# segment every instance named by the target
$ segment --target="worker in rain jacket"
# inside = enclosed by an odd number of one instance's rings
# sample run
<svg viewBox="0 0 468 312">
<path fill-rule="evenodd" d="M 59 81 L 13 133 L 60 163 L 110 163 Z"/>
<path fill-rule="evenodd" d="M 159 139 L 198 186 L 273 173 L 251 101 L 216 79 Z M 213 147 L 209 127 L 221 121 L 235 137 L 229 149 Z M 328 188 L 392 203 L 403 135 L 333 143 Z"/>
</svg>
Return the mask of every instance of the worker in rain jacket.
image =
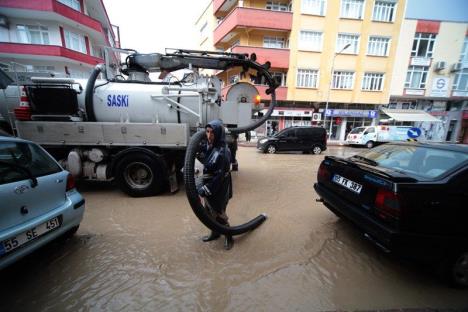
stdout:
<svg viewBox="0 0 468 312">
<path fill-rule="evenodd" d="M 231 157 L 229 149 L 226 144 L 224 127 L 221 120 L 214 120 L 208 124 L 205 128 L 207 140 L 206 145 L 202 145 L 202 151 L 197 158 L 204 164 L 202 183 L 197 188 L 198 194 L 205 199 L 205 207 L 218 223 L 229 226 L 228 217 L 226 214 L 226 208 L 229 200 L 232 196 L 232 182 L 230 172 Z M 224 247 L 227 251 L 233 247 L 233 237 L 228 234 L 225 238 Z M 212 241 L 220 237 L 219 233 L 212 231 L 210 235 L 203 237 L 204 242 Z"/>
</svg>

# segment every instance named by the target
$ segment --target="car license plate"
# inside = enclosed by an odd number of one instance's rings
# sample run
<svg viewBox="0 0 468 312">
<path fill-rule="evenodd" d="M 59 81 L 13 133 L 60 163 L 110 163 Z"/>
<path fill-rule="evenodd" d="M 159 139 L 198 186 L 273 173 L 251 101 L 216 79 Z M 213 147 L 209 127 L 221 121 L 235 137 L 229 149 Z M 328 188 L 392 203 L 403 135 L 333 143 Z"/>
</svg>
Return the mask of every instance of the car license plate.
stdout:
<svg viewBox="0 0 468 312">
<path fill-rule="evenodd" d="M 333 177 L 333 182 L 334 182 L 358 194 L 361 192 L 362 186 L 362 185 L 336 174 Z"/>
<path fill-rule="evenodd" d="M 0 255 L 10 252 L 15 249 L 30 241 L 35 239 L 40 236 L 61 226 L 60 222 L 59 217 L 54 217 L 56 218 L 51 219 L 44 223 L 43 223 L 36 227 L 32 228 L 27 231 L 5 240 L 0 243 Z"/>
</svg>

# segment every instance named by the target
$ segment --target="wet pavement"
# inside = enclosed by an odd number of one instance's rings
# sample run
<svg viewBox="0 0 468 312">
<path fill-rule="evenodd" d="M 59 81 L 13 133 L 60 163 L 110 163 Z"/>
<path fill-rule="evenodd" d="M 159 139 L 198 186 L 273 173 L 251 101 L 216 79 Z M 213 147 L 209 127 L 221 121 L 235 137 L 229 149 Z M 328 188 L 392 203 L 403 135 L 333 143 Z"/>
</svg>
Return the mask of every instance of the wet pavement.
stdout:
<svg viewBox="0 0 468 312">
<path fill-rule="evenodd" d="M 227 209 L 231 224 L 243 223 L 263 212 L 268 214 L 268 220 L 255 231 L 235 238 L 234 248 L 228 252 L 223 249 L 223 239 L 205 244 L 199 239 L 208 232 L 191 211 L 183 187 L 177 194 L 146 198 L 129 198 L 110 184 L 96 183 L 80 184 L 80 189 L 87 201 L 85 217 L 76 236 L 65 242 L 55 242 L 0 273 L 0 311 L 217 311 L 332 311 L 395 310 L 404 309 L 412 311 L 468 310 L 468 291 L 449 288 L 439 280 L 430 269 L 389 257 L 373 246 L 350 224 L 338 218 L 320 203 L 314 202 L 317 197 L 313 189 L 319 163 L 325 154 L 347 156 L 360 150 L 334 146 L 321 156 L 292 153 L 269 155 L 258 153 L 253 147 L 240 147 L 238 155 L 241 171 L 233 173 L 234 195 Z"/>
</svg>

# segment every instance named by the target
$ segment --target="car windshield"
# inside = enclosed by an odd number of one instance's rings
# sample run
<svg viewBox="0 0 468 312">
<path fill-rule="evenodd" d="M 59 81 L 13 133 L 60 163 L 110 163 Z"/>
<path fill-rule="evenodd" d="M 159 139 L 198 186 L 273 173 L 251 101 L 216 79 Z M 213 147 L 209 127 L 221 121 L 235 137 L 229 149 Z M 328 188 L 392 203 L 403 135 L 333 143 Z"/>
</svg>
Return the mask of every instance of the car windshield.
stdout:
<svg viewBox="0 0 468 312">
<path fill-rule="evenodd" d="M 58 172 L 62 170 L 53 159 L 49 156 L 37 145 L 24 142 L 0 142 L 0 184 L 9 183 L 25 179 L 29 179 L 28 171 L 31 173 L 32 177 L 38 177 Z"/>
<path fill-rule="evenodd" d="M 350 134 L 357 134 L 362 133 L 365 129 L 365 127 L 357 127 L 359 128 L 355 128 L 350 131 Z"/>
<path fill-rule="evenodd" d="M 468 162 L 468 154 L 461 152 L 426 146 L 404 145 L 385 144 L 365 152 L 360 153 L 358 156 L 374 161 L 378 166 L 396 170 L 418 179 L 432 179 L 442 175 L 446 172 L 460 165 L 461 163 Z"/>
</svg>

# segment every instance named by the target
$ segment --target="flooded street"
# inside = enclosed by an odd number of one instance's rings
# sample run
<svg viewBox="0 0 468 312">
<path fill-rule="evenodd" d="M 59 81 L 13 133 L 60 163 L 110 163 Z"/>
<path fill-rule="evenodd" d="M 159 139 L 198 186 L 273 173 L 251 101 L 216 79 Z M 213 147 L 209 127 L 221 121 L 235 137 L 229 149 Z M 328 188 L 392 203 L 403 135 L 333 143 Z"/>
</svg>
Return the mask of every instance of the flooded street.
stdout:
<svg viewBox="0 0 468 312">
<path fill-rule="evenodd" d="M 319 163 L 325 155 L 350 155 L 360 150 L 341 147 L 330 147 L 328 151 L 320 156 L 299 154 L 262 154 L 250 147 L 241 147 L 238 154 L 240 170 L 233 173 L 234 195 L 227 209 L 231 224 L 243 223 L 263 212 L 267 213 L 268 220 L 256 230 L 243 236 L 237 236 L 232 250 L 224 251 L 222 239 L 204 244 L 200 238 L 209 232 L 194 215 L 187 201 L 183 187 L 177 194 L 146 198 L 130 198 L 111 185 L 92 183 L 81 184 L 79 189 L 86 199 L 85 217 L 76 236 L 66 242 L 55 242 L 1 273 L 0 311 L 79 311 L 98 310 L 121 311 L 309 311 L 407 309 L 418 308 L 459 309 L 468 308 L 468 292 L 447 287 L 427 269 L 389 257 L 365 240 L 360 233 L 348 223 L 338 218 L 320 203 L 315 202 L 317 196 L 313 189 Z"/>
</svg>

